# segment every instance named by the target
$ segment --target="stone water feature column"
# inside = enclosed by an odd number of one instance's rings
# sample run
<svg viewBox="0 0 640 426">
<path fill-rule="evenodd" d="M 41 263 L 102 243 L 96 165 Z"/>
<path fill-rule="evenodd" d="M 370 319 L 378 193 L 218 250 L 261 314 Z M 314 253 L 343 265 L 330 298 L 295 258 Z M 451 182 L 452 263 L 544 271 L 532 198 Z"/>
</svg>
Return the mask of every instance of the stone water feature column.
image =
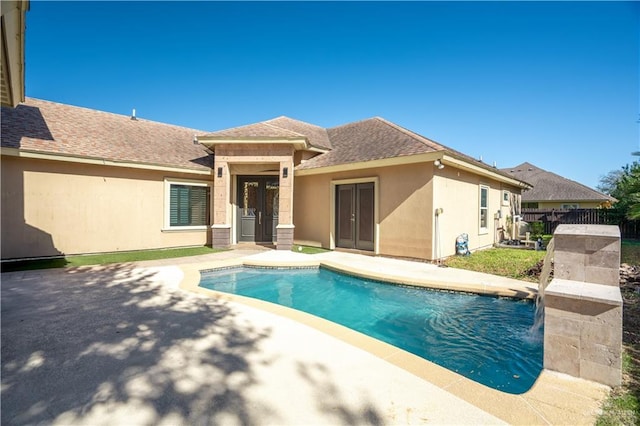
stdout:
<svg viewBox="0 0 640 426">
<path fill-rule="evenodd" d="M 602 225 L 559 225 L 554 234 L 554 278 L 544 290 L 545 319 L 544 324 L 544 368 L 612 386 L 621 384 L 622 320 L 622 299 L 619 286 L 620 246 L 620 232 L 618 226 Z"/>
</svg>

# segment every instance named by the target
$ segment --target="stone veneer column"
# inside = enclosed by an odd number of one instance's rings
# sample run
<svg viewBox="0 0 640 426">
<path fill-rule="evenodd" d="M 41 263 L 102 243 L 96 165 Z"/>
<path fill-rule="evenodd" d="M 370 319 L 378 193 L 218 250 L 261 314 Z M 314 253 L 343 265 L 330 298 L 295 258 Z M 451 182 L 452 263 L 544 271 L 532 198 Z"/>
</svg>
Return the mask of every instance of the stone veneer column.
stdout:
<svg viewBox="0 0 640 426">
<path fill-rule="evenodd" d="M 620 232 L 618 226 L 606 225 L 559 225 L 554 234 L 554 277 L 556 278 L 587 282 L 606 285 L 619 286 L 620 248 Z"/>
<path fill-rule="evenodd" d="M 219 161 L 217 158 L 214 165 L 213 206 L 214 212 L 213 216 L 212 235 L 212 247 L 221 248 L 228 248 L 231 244 L 231 228 L 230 216 L 228 212 L 229 188 L 230 177 L 228 163 L 225 161 Z M 222 176 L 218 178 L 218 169 L 222 168 Z"/>
<path fill-rule="evenodd" d="M 280 161 L 280 168 L 279 203 L 279 210 L 278 225 L 276 226 L 277 242 L 277 250 L 291 250 L 294 238 L 293 211 L 293 187 L 294 175 L 293 164 L 292 157 L 286 161 Z M 287 177 L 284 177 L 284 168 L 287 167 Z"/>
<path fill-rule="evenodd" d="M 622 320 L 622 299 L 619 286 L 620 246 L 619 227 L 606 225 L 559 225 L 554 235 L 554 278 L 544 292 L 545 315 L 544 332 L 544 368 L 612 386 L 621 384 Z"/>
</svg>

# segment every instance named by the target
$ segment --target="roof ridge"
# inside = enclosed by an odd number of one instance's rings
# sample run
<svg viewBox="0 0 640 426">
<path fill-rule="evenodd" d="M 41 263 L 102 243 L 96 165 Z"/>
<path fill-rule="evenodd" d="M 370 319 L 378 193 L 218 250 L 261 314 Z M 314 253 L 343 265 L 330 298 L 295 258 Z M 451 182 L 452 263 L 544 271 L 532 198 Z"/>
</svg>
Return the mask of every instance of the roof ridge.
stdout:
<svg viewBox="0 0 640 426">
<path fill-rule="evenodd" d="M 431 147 L 435 145 L 440 149 L 444 150 L 448 150 L 450 149 L 441 144 L 437 142 L 419 134 L 390 121 L 378 116 L 372 118 L 379 121 L 413 138 L 422 143 Z"/>
<path fill-rule="evenodd" d="M 549 171 L 527 161 L 517 166 L 513 167 L 508 170 L 513 171 L 517 171 L 517 167 L 525 166 L 525 165 L 529 166 L 534 169 L 531 171 L 546 173 L 544 174 L 552 175 L 553 178 L 559 179 L 576 185 L 592 193 L 597 194 L 601 196 L 607 197 L 609 199 L 615 199 L 615 198 L 607 194 L 601 192 L 582 183 L 558 174 L 554 172 Z"/>
<path fill-rule="evenodd" d="M 272 124 L 270 123 L 276 120 L 283 119 L 284 119 L 302 124 L 309 126 L 314 127 L 325 130 L 326 131 L 325 127 L 321 126 L 291 117 L 283 115 L 267 120 L 264 121 L 264 123 Z"/>
<path fill-rule="evenodd" d="M 119 113 L 94 109 L 92 108 L 74 105 L 53 101 L 32 97 L 25 97 L 25 101 L 22 105 L 30 106 L 28 100 L 31 100 L 56 105 L 62 107 L 67 107 L 106 115 L 130 119 L 131 116 Z M 200 134 L 208 133 L 206 131 L 202 130 L 170 123 L 166 123 L 154 120 L 147 119 L 136 116 L 136 120 L 139 121 L 171 127 L 187 130 L 191 130 Z"/>
<path fill-rule="evenodd" d="M 271 127 L 280 131 L 284 131 L 295 135 L 303 137 L 308 140 L 308 136 L 297 132 L 292 130 L 286 129 L 264 121 L 265 122 L 255 123 L 258 124 L 263 124 L 267 126 Z"/>
<path fill-rule="evenodd" d="M 377 117 L 373 116 L 375 117 L 371 117 L 350 122 L 335 126 L 334 127 L 326 128 L 326 130 L 330 130 L 337 129 L 339 128 L 357 124 L 376 119 Z"/>
</svg>

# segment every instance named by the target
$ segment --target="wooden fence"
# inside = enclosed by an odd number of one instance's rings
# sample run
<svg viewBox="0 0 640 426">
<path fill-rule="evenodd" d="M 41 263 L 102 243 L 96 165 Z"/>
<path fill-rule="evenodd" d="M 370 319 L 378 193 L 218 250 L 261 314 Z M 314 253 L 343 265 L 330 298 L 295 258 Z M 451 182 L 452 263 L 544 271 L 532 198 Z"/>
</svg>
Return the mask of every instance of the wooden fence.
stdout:
<svg viewBox="0 0 640 426">
<path fill-rule="evenodd" d="M 544 225 L 544 234 L 553 234 L 556 227 L 560 224 L 607 224 L 618 225 L 621 231 L 621 237 L 628 239 L 640 239 L 640 221 L 634 221 L 620 220 L 612 214 L 613 212 L 607 209 L 527 209 L 523 208 L 521 214 L 523 220 L 528 223 L 535 222 L 542 222 Z"/>
</svg>

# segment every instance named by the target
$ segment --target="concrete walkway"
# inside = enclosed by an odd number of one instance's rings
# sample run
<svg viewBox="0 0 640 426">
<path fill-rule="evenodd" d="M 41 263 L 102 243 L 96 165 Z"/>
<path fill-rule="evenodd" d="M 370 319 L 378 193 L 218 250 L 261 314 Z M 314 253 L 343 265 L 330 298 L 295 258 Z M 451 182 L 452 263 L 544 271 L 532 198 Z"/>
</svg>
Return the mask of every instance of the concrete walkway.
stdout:
<svg viewBox="0 0 640 426">
<path fill-rule="evenodd" d="M 222 296 L 192 286 L 199 270 L 235 263 L 264 264 L 322 263 L 430 285 L 481 286 L 489 292 L 530 292 L 530 284 L 425 264 L 334 252 L 310 256 L 297 253 L 240 249 L 201 257 L 97 267 L 5 273 L 1 277 L 2 336 L 1 423 L 8 425 L 35 424 L 135 425 L 176 424 L 272 425 L 343 424 L 591 424 L 607 388 L 593 383 L 545 373 L 525 396 L 508 395 L 486 388 L 414 356 L 334 324 L 274 305 Z"/>
</svg>

